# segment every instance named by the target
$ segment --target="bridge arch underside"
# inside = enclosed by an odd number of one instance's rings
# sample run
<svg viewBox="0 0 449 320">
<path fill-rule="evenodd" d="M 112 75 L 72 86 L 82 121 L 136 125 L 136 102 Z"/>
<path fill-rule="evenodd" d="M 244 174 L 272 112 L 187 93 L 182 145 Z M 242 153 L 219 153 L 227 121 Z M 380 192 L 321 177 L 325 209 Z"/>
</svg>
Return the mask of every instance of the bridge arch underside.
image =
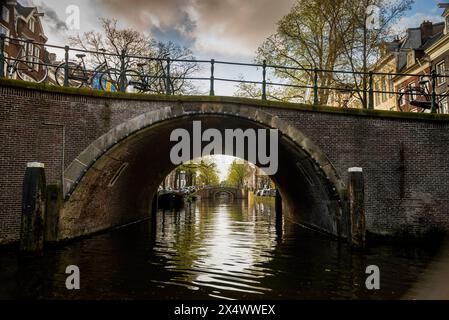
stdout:
<svg viewBox="0 0 449 320">
<path fill-rule="evenodd" d="M 83 153 L 66 171 L 67 176 L 78 170 L 84 172 L 80 178 L 78 184 L 67 191 L 66 199 L 60 214 L 58 239 L 64 239 L 77 237 L 145 218 L 151 215 L 152 200 L 161 182 L 176 167 L 170 160 L 170 151 L 175 142 L 170 142 L 170 134 L 174 129 L 183 128 L 192 133 L 192 121 L 201 120 L 203 131 L 209 128 L 224 129 L 270 128 L 264 124 L 246 118 L 220 114 L 192 114 L 158 122 L 143 128 L 116 143 L 112 141 L 113 146 L 90 166 L 77 168 L 79 162 L 83 162 Z M 346 237 L 346 231 L 342 216 L 341 200 L 343 187 L 326 158 L 314 147 L 312 142 L 287 128 L 283 128 L 287 133 L 281 131 L 279 137 L 279 168 L 276 174 L 271 177 L 278 187 L 282 198 L 284 216 L 291 221 L 312 227 L 335 236 Z M 84 156 L 93 152 L 92 146 L 84 151 Z M 103 140 L 112 139 L 103 136 Z"/>
<path fill-rule="evenodd" d="M 237 193 L 229 190 L 217 190 L 213 192 L 212 198 L 215 199 L 219 197 L 225 196 L 232 199 L 236 199 L 237 197 Z"/>
</svg>

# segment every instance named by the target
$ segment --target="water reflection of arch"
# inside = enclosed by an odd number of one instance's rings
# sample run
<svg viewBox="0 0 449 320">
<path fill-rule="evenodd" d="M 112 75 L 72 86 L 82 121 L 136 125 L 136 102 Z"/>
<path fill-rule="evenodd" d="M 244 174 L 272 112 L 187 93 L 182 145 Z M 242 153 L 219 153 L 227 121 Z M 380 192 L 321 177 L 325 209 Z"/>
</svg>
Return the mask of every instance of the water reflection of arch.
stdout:
<svg viewBox="0 0 449 320">
<path fill-rule="evenodd" d="M 195 202 L 178 211 L 166 210 L 157 215 L 158 227 L 156 231 L 156 240 L 157 248 L 154 252 L 159 261 L 163 261 L 167 265 L 166 269 L 176 273 L 176 277 L 170 278 L 164 285 L 186 287 L 197 292 L 201 288 L 205 288 L 209 297 L 236 299 L 241 293 L 258 296 L 271 290 L 267 287 L 260 286 L 261 279 L 271 274 L 259 266 L 265 263 L 269 263 L 272 258 L 271 253 L 277 245 L 277 235 L 274 224 L 274 216 L 265 212 L 254 210 L 248 201 L 241 200 L 230 203 L 217 203 L 208 198 L 203 201 Z M 207 287 L 215 290 L 207 291 Z"/>
<path fill-rule="evenodd" d="M 236 197 L 235 193 L 231 191 L 226 189 L 221 189 L 223 190 L 216 190 L 213 194 L 212 198 L 215 200 L 221 197 L 221 195 L 226 195 L 232 202 Z"/>
</svg>

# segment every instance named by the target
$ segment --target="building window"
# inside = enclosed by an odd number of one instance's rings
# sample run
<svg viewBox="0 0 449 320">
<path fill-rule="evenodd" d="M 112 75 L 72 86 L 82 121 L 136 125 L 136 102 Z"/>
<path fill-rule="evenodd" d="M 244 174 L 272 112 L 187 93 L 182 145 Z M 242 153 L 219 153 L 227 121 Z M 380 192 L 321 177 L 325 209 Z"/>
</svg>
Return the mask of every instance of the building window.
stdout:
<svg viewBox="0 0 449 320">
<path fill-rule="evenodd" d="M 387 89 L 386 80 L 387 82 L 386 77 L 382 77 L 381 82 L 382 99 L 382 103 L 386 101 L 387 97 L 387 92 L 386 94 Z"/>
<path fill-rule="evenodd" d="M 7 29 L 7 28 L 0 24 L 0 34 L 5 34 L 3 35 L 9 36 L 9 29 Z"/>
<path fill-rule="evenodd" d="M 10 13 L 9 9 L 5 6 L 2 6 L 2 12 L 1 14 L 2 18 L 5 22 L 9 22 Z"/>
<path fill-rule="evenodd" d="M 437 85 L 441 85 L 445 83 L 447 78 L 443 77 L 447 74 L 446 73 L 445 61 L 443 60 L 436 65 L 436 71 L 438 76 L 437 79 Z"/>
<path fill-rule="evenodd" d="M 8 64 L 7 62 L 9 61 L 9 57 L 7 53 L 5 52 L 4 68 L 5 75 L 8 71 Z"/>
<path fill-rule="evenodd" d="M 390 73 L 387 77 L 388 85 L 388 89 L 389 93 L 388 95 L 390 98 L 393 97 L 394 93 L 392 92 L 394 92 L 393 79 L 393 75 L 391 74 Z"/>
<path fill-rule="evenodd" d="M 407 66 L 408 68 L 414 65 L 415 63 L 415 52 L 412 50 L 407 53 Z"/>
<path fill-rule="evenodd" d="M 445 114 L 449 113 L 448 106 L 448 100 L 447 96 L 443 97 L 438 103 L 439 108 L 438 112 L 441 113 Z"/>
<path fill-rule="evenodd" d="M 33 66 L 35 70 L 36 71 L 38 72 L 40 67 L 39 63 L 40 53 L 40 48 L 36 45 L 34 48 L 34 57 L 33 59 L 35 63 Z"/>
<path fill-rule="evenodd" d="M 409 83 L 407 86 L 409 93 L 409 100 L 410 102 L 416 100 L 416 94 L 415 87 L 414 83 Z"/>
<path fill-rule="evenodd" d="M 405 93 L 404 95 L 405 89 L 406 88 L 401 88 L 399 91 L 400 97 L 399 104 L 400 106 L 404 106 L 406 104 Z"/>
<path fill-rule="evenodd" d="M 378 92 L 379 90 L 378 84 L 376 84 L 374 90 L 375 88 L 376 93 L 374 94 L 375 98 L 375 104 L 376 106 L 380 105 L 380 93 Z"/>
<path fill-rule="evenodd" d="M 30 30 L 34 33 L 35 29 L 35 23 L 33 18 L 30 18 L 29 23 L 28 21 L 28 26 Z"/>
<path fill-rule="evenodd" d="M 420 87 L 422 91 L 426 93 L 430 93 L 430 81 L 428 76 L 420 76 Z"/>
<path fill-rule="evenodd" d="M 35 45 L 34 48 L 34 52 L 33 56 L 37 59 L 39 59 L 40 55 L 40 50 L 39 46 Z"/>
<path fill-rule="evenodd" d="M 25 44 L 25 51 L 26 61 L 30 63 L 33 62 L 34 58 L 33 59 L 34 51 L 34 44 L 28 42 L 26 43 Z"/>
</svg>

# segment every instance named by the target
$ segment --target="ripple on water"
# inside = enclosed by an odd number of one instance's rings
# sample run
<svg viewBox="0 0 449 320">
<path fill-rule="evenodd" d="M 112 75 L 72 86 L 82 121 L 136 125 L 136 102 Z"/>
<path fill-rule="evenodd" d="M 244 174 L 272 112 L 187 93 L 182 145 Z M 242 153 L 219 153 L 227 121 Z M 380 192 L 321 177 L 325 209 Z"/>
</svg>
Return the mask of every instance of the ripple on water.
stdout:
<svg viewBox="0 0 449 320">
<path fill-rule="evenodd" d="M 19 297 L 23 298 L 124 299 L 171 299 L 175 298 L 194 299 L 291 299 L 360 298 L 365 299 L 400 298 L 424 270 L 431 256 L 427 249 L 379 245 L 364 253 L 352 251 L 345 245 L 284 221 L 284 233 L 277 234 L 274 212 L 274 202 L 264 202 L 263 206 L 245 202 L 223 203 L 199 202 L 179 212 L 160 211 L 157 216 L 156 233 L 145 222 L 82 240 L 48 252 L 33 260 L 23 261 L 13 254 L 0 254 L 0 265 L 9 267 L 0 269 L 0 279 L 6 279 L 0 289 L 0 298 Z M 69 264 L 79 265 L 83 279 L 83 289 L 68 295 L 65 286 L 65 267 Z M 364 289 L 365 267 L 369 264 L 379 265 L 382 273 L 382 290 L 374 293 Z"/>
</svg>

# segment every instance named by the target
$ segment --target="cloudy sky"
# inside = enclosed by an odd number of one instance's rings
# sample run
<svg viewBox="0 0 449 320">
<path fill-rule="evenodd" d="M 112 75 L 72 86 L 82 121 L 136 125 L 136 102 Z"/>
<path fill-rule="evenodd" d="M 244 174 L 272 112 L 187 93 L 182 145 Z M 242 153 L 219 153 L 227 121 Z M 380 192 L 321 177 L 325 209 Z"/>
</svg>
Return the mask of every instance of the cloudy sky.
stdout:
<svg viewBox="0 0 449 320">
<path fill-rule="evenodd" d="M 441 14 L 443 13 L 443 9 L 438 8 L 439 3 L 449 2 L 444 0 L 415 0 L 415 3 L 411 11 L 402 18 L 397 25 L 397 30 L 401 31 L 408 27 L 416 27 L 424 20 L 429 20 L 433 22 L 438 22 L 443 21 Z"/>
<path fill-rule="evenodd" d="M 98 29 L 99 25 L 98 17 L 116 18 L 124 26 L 129 26 L 142 31 L 150 33 L 159 40 L 171 40 L 191 48 L 198 58 L 209 58 L 251 61 L 258 46 L 271 34 L 275 31 L 276 24 L 289 10 L 296 0 L 142 0 L 21 0 L 25 3 L 30 2 L 38 5 L 46 13 L 45 22 L 46 31 L 52 43 L 64 43 L 67 35 L 75 33 Z M 439 22 L 441 11 L 436 5 L 442 0 L 416 0 L 413 10 L 402 19 L 398 26 L 398 30 L 408 27 L 413 26 L 425 19 Z M 66 9 L 72 5 L 76 5 L 80 11 L 80 30 L 69 31 L 64 27 L 67 16 Z"/>
<path fill-rule="evenodd" d="M 129 26 L 142 31 L 151 33 L 156 38 L 162 40 L 171 40 L 191 48 L 197 56 L 204 57 L 228 58 L 232 59 L 253 57 L 256 47 L 268 36 L 274 32 L 276 22 L 290 10 L 294 0 L 283 0 L 279 1 L 267 0 L 129 0 L 79 0 L 75 1 L 53 0 L 33 0 L 46 14 L 46 28 L 51 42 L 62 42 L 69 32 L 63 28 L 63 24 L 67 17 L 66 12 L 67 7 L 75 3 L 80 9 L 81 16 L 80 32 L 98 28 L 98 17 L 116 18 L 122 25 Z"/>
</svg>

